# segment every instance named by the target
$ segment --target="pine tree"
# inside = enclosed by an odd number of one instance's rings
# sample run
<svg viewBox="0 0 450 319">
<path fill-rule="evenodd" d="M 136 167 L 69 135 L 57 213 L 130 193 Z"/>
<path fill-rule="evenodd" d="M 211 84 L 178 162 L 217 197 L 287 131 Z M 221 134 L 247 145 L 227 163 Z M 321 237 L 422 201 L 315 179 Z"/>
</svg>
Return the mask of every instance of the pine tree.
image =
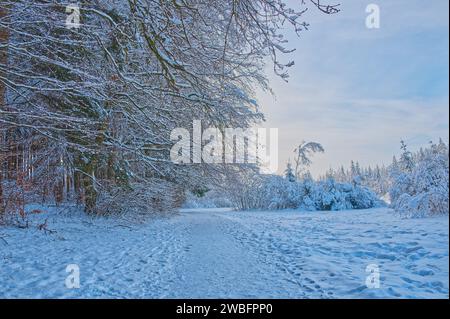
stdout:
<svg viewBox="0 0 450 319">
<path fill-rule="evenodd" d="M 290 161 L 288 161 L 286 169 L 284 173 L 285 173 L 285 177 L 288 181 L 292 182 L 294 182 L 296 181 L 296 177 L 295 175 L 291 164 Z"/>
<path fill-rule="evenodd" d="M 401 147 L 402 153 L 400 159 L 400 164 L 402 169 L 407 172 L 411 172 L 414 167 L 414 161 L 412 153 L 408 150 L 406 143 L 402 140 L 401 141 Z"/>
</svg>

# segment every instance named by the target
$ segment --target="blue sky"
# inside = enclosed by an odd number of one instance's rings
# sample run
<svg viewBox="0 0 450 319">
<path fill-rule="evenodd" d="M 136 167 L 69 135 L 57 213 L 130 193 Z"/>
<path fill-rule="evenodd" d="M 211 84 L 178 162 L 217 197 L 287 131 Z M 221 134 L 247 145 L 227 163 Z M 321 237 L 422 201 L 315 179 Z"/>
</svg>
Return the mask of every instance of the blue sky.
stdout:
<svg viewBox="0 0 450 319">
<path fill-rule="evenodd" d="M 294 60 L 296 65 L 289 69 L 290 76 L 288 84 L 276 77 L 269 66 L 267 72 L 276 97 L 258 91 L 258 100 L 267 119 L 264 127 L 277 127 L 279 131 L 279 164 L 281 173 L 289 157 L 293 159 L 293 148 L 303 139 L 321 142 L 326 150 L 325 154 L 316 156 L 310 171 L 316 176 L 330 167 L 348 166 L 352 158 L 364 165 L 380 163 L 389 163 L 393 155 L 399 153 L 399 140 L 404 139 L 413 150 L 442 136 L 448 142 L 449 128 L 448 116 L 449 54 L 448 11 L 449 2 L 445 0 L 431 0 L 426 2 L 417 0 L 348 1 L 341 0 L 341 12 L 335 15 L 327 16 L 311 7 L 303 17 L 311 26 L 297 38 L 288 28 L 285 33 L 291 48 L 296 48 L 295 52 L 283 57 L 284 61 Z M 369 29 L 365 27 L 366 6 L 372 2 L 380 7 L 380 29 Z M 291 6 L 299 8 L 300 0 L 290 0 Z M 321 0 L 331 4 L 334 0 Z"/>
</svg>

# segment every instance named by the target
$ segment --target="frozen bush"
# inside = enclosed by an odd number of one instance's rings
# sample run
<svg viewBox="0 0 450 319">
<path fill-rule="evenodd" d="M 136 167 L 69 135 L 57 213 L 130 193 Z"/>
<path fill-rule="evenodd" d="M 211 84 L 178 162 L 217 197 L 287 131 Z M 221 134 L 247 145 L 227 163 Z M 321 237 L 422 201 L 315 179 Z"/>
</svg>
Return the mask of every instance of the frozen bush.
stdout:
<svg viewBox="0 0 450 319">
<path fill-rule="evenodd" d="M 198 192 L 186 191 L 186 200 L 182 207 L 187 208 L 214 208 L 227 207 L 231 207 L 232 205 L 229 199 L 225 196 L 223 192 L 222 192 L 216 188 L 212 188 L 202 192 Z"/>
<path fill-rule="evenodd" d="M 329 179 L 323 182 L 318 182 L 318 186 L 316 188 L 316 208 L 320 210 L 334 210 L 357 209 L 364 209 L 378 207 L 383 204 L 381 200 L 377 198 L 376 194 L 372 191 L 365 187 L 354 183 L 353 185 L 348 183 L 336 183 L 333 179 Z"/>
<path fill-rule="evenodd" d="M 429 148 L 423 150 L 414 157 L 416 160 L 412 161 L 410 157 L 402 156 L 408 160 L 409 165 L 400 162 L 403 169 L 399 172 L 395 172 L 393 185 L 390 191 L 390 195 L 392 200 L 392 207 L 404 217 L 409 217 L 416 218 L 448 214 L 449 212 L 449 172 L 448 147 L 442 141 L 437 144 L 431 144 Z M 408 153 L 405 147 L 404 152 Z"/>
<path fill-rule="evenodd" d="M 102 195 L 98 198 L 98 204 L 96 214 L 102 215 L 121 214 L 127 213 L 134 214 L 138 216 L 146 215 L 150 213 L 165 212 L 171 211 L 181 206 L 185 199 L 183 190 L 176 184 L 164 180 L 153 178 L 144 183 L 138 183 L 130 185 L 127 189 L 120 188 L 115 188 L 111 190 L 101 192 Z"/>
<path fill-rule="evenodd" d="M 310 179 L 302 181 L 294 181 L 275 175 L 262 175 L 255 174 L 252 179 L 247 179 L 248 183 L 240 187 L 240 192 L 236 193 L 232 202 L 237 209 L 299 209 L 312 211 L 317 210 L 331 210 L 362 209 L 383 206 L 383 202 L 377 198 L 376 194 L 367 188 L 358 184 L 338 183 L 332 179 L 316 182 Z"/>
</svg>

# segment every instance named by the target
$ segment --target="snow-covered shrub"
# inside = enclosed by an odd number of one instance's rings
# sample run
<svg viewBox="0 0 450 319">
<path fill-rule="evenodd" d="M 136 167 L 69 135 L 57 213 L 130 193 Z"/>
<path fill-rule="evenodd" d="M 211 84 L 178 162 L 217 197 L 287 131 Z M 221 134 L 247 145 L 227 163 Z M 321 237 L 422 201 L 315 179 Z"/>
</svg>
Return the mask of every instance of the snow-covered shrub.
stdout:
<svg viewBox="0 0 450 319">
<path fill-rule="evenodd" d="M 384 202 L 377 196 L 375 192 L 364 186 L 358 185 L 353 186 L 349 195 L 349 201 L 353 209 L 364 209 L 383 206 Z"/>
<path fill-rule="evenodd" d="M 393 171 L 394 178 L 394 182 L 390 192 L 393 208 L 402 215 L 406 217 L 422 217 L 446 214 L 449 214 L 449 170 L 448 147 L 442 141 L 438 144 L 433 144 L 415 156 L 416 160 L 413 161 L 411 156 L 402 156 L 401 168 L 397 170 Z M 404 153 L 410 154 L 405 147 L 404 148 Z M 409 165 L 404 165 L 405 161 Z"/>
<path fill-rule="evenodd" d="M 321 210 L 340 210 L 352 208 L 346 204 L 346 197 L 345 193 L 341 189 L 342 184 L 337 184 L 333 179 L 329 179 L 323 182 L 318 182 L 315 188 L 315 194 L 314 196 L 316 209 Z"/>
<path fill-rule="evenodd" d="M 235 193 L 232 203 L 237 209 L 298 209 L 314 211 L 315 210 L 331 210 L 362 209 L 382 206 L 383 203 L 374 192 L 363 186 L 356 184 L 342 183 L 338 183 L 332 179 L 316 182 L 311 179 L 307 179 L 302 181 L 291 181 L 287 178 L 275 175 L 261 175 L 255 174 L 252 178 L 248 179 L 248 184 L 240 186 L 240 192 Z"/>
<path fill-rule="evenodd" d="M 297 194 L 296 195 L 295 183 L 289 182 L 284 178 L 280 176 L 272 175 L 266 175 L 261 179 L 260 184 L 258 189 L 260 201 L 260 208 L 277 209 L 294 208 L 296 205 L 295 199 Z"/>
<path fill-rule="evenodd" d="M 311 179 L 307 179 L 300 183 L 299 183 L 302 191 L 301 192 L 301 198 L 300 205 L 297 207 L 303 210 L 312 211 L 313 211 L 317 209 L 316 205 L 315 196 L 316 183 Z"/>
<path fill-rule="evenodd" d="M 186 200 L 181 207 L 188 208 L 214 208 L 227 207 L 231 207 L 232 205 L 229 199 L 225 196 L 223 192 L 222 192 L 216 188 L 212 188 L 207 190 L 203 193 L 188 191 L 186 193 Z"/>
<path fill-rule="evenodd" d="M 136 183 L 131 185 L 126 189 L 115 189 L 101 192 L 102 195 L 98 198 L 98 204 L 96 213 L 100 215 L 105 215 L 129 213 L 137 215 L 144 215 L 149 213 L 162 212 L 167 212 L 172 210 L 181 206 L 185 199 L 184 191 L 179 186 L 174 183 L 159 179 L 153 178 L 144 183 Z"/>
<path fill-rule="evenodd" d="M 392 186 L 389 193 L 391 200 L 392 203 L 395 203 L 404 194 L 410 194 L 414 192 L 413 187 L 413 183 L 411 174 L 402 172 L 398 172 L 395 176 Z"/>
<path fill-rule="evenodd" d="M 334 210 L 357 209 L 364 209 L 382 206 L 382 201 L 377 197 L 375 193 L 367 188 L 356 183 L 352 184 L 348 183 L 338 183 L 331 179 L 325 180 L 327 181 L 318 182 L 315 191 L 315 205 L 318 210 Z"/>
<path fill-rule="evenodd" d="M 449 202 L 448 201 L 448 197 L 444 197 L 437 193 L 429 192 L 424 193 L 420 193 L 416 195 L 412 196 L 408 194 L 402 194 L 395 204 L 394 208 L 404 217 L 419 218 L 436 215 L 440 215 L 448 213 Z"/>
</svg>

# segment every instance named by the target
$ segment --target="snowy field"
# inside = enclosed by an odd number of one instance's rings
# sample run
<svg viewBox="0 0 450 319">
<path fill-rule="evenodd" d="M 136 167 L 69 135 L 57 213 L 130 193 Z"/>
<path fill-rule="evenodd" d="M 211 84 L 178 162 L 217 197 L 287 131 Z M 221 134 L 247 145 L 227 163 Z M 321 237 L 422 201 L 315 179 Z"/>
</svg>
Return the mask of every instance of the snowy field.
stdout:
<svg viewBox="0 0 450 319">
<path fill-rule="evenodd" d="M 55 232 L 49 233 L 32 227 L 28 229 L 0 228 L 0 297 L 49 298 L 267 298 L 449 298 L 449 217 L 419 219 L 401 219 L 390 210 L 382 209 L 335 212 L 302 212 L 288 211 L 266 212 L 235 212 L 222 209 L 185 210 L 169 217 L 159 217 L 140 224 L 120 219 L 90 218 L 81 213 L 55 212 L 36 215 L 35 221 L 48 219 L 48 229 Z M 80 289 L 67 289 L 65 285 L 67 264 L 78 264 L 80 269 Z M 366 288 L 366 266 L 370 264 L 378 264 L 380 272 L 380 288 Z"/>
</svg>

